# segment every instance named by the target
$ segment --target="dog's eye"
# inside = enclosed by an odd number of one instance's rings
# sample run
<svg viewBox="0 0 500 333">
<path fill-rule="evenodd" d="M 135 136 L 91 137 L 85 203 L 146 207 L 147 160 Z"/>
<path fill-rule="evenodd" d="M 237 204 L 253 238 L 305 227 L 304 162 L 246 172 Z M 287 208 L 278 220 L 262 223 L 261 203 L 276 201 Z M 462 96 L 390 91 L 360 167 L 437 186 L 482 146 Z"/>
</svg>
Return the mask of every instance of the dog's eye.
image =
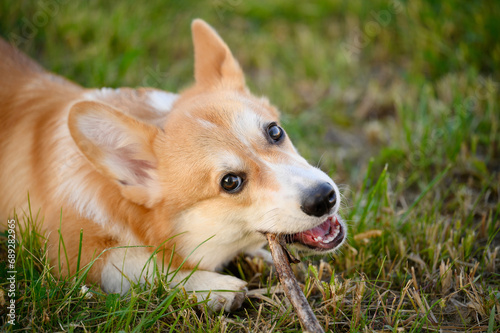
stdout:
<svg viewBox="0 0 500 333">
<path fill-rule="evenodd" d="M 227 174 L 222 178 L 221 182 L 221 186 L 225 191 L 229 193 L 233 193 L 237 191 L 241 188 L 243 181 L 241 177 L 233 174 Z"/>
<path fill-rule="evenodd" d="M 268 128 L 268 130 L 267 131 L 269 136 L 273 142 L 277 142 L 283 137 L 283 133 L 284 133 L 283 129 L 276 124 L 274 123 L 272 123 Z"/>
</svg>

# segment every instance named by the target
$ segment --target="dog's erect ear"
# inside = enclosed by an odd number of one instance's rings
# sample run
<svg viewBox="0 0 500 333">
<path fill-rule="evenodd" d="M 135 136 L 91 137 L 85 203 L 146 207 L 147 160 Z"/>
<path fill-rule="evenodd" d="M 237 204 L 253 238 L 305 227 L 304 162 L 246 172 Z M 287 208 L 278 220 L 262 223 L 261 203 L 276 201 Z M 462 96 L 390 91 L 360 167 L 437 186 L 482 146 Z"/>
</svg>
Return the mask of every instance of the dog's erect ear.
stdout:
<svg viewBox="0 0 500 333">
<path fill-rule="evenodd" d="M 154 152 L 153 145 L 154 140 L 159 131 L 155 126 L 147 125 L 127 116 L 107 105 L 90 101 L 84 101 L 74 105 L 70 111 L 68 123 L 72 138 L 80 150 L 99 172 L 115 181 L 118 185 L 123 196 L 135 203 L 150 207 L 160 200 L 161 194 L 157 171 L 157 159 Z"/>
<path fill-rule="evenodd" d="M 245 90 L 246 88 L 244 75 L 238 63 L 227 46 L 214 29 L 201 19 L 195 19 L 192 23 L 192 30 L 195 58 L 195 80 L 200 85 L 220 85 L 239 90 Z"/>
</svg>

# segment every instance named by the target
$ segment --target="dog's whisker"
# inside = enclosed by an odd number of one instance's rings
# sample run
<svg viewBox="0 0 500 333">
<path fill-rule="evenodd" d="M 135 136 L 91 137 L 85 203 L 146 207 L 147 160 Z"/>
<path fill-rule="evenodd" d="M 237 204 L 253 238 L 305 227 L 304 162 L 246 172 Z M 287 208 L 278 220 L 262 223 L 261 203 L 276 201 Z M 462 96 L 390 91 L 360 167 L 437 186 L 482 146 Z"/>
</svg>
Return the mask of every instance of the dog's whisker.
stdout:
<svg viewBox="0 0 500 333">
<path fill-rule="evenodd" d="M 325 154 L 326 153 L 322 153 L 322 154 L 319 159 L 316 165 L 317 168 L 320 169 L 321 169 L 321 163 L 323 158 Z"/>
</svg>

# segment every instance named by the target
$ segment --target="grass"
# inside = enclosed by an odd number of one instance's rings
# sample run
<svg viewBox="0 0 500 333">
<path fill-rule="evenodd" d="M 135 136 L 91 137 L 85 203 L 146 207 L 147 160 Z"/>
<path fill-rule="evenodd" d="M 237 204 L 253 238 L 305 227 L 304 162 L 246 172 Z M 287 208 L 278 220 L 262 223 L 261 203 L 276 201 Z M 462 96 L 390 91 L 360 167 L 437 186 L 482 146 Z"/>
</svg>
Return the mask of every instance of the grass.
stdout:
<svg viewBox="0 0 500 333">
<path fill-rule="evenodd" d="M 324 257 L 305 257 L 294 269 L 319 320 L 331 332 L 427 332 L 442 331 L 495 332 L 500 330 L 500 187 L 499 110 L 500 48 L 498 41 L 500 4 L 496 2 L 427 1 L 391 2 L 378 0 L 365 3 L 350 1 L 291 2 L 280 0 L 269 2 L 228 0 L 175 2 L 154 0 L 139 5 L 131 0 L 79 2 L 48 0 L 37 2 L 0 1 L 0 35 L 13 41 L 47 68 L 88 87 L 149 86 L 176 91 L 192 82 L 192 55 L 189 22 L 199 16 L 212 23 L 232 49 L 247 74 L 247 81 L 253 93 L 266 95 L 282 110 L 285 127 L 302 155 L 314 163 L 318 163 L 344 188 L 345 206 L 342 213 L 349 224 L 349 244 L 336 254 Z M 277 280 L 270 267 L 257 258 L 236 258 L 226 272 L 248 280 L 251 291 L 242 309 L 232 314 L 211 315 L 181 290 L 164 289 L 164 277 L 148 288 L 136 287 L 129 296 L 107 295 L 92 287 L 86 294 L 77 278 L 60 281 L 52 276 L 45 255 L 44 237 L 35 231 L 41 216 L 19 214 L 28 224 L 17 246 L 17 325 L 13 328 L 6 323 L 7 281 L 7 233 L 1 239 L 0 294 L 2 330 L 43 332 L 62 331 L 95 332 L 178 332 L 300 331 L 300 325 L 283 294 L 276 293 Z"/>
</svg>

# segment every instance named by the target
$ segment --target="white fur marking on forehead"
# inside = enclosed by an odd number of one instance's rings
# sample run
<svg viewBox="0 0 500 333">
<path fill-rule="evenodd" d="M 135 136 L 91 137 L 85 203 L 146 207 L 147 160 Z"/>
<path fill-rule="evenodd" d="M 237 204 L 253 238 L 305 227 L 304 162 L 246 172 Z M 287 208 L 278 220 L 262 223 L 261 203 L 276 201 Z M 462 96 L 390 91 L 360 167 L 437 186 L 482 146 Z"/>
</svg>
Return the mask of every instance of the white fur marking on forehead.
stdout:
<svg viewBox="0 0 500 333">
<path fill-rule="evenodd" d="M 252 110 L 248 108 L 247 108 L 242 112 L 238 113 L 235 120 L 235 121 L 239 123 L 237 125 L 244 128 L 249 130 L 256 129 L 260 129 L 260 127 L 263 122 L 263 120 L 261 116 Z"/>
<path fill-rule="evenodd" d="M 170 111 L 174 103 L 177 99 L 178 95 L 175 94 L 157 90 L 153 90 L 155 91 L 148 92 L 149 101 L 148 101 L 150 106 L 159 111 Z"/>
<path fill-rule="evenodd" d="M 250 142 L 258 139 L 262 137 L 263 135 L 261 128 L 264 121 L 263 121 L 262 117 L 250 109 L 245 109 L 244 111 L 237 113 L 235 118 L 233 127 L 236 134 L 236 138 L 250 149 L 251 147 Z"/>
<path fill-rule="evenodd" d="M 213 129 L 217 127 L 217 125 L 212 122 L 209 121 L 204 119 L 199 119 L 197 120 L 204 128 L 209 129 Z"/>
<path fill-rule="evenodd" d="M 226 151 L 222 151 L 218 153 L 217 153 L 215 157 L 217 159 L 219 167 L 219 172 L 236 171 L 234 172 L 243 170 L 245 164 L 243 160 L 238 156 L 231 152 Z"/>
</svg>

